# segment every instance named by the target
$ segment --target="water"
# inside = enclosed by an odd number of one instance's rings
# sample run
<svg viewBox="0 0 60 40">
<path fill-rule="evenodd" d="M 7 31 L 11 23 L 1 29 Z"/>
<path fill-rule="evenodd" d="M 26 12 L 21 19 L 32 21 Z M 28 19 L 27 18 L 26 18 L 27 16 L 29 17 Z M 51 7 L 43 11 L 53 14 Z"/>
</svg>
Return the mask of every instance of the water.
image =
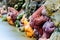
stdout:
<svg viewBox="0 0 60 40">
<path fill-rule="evenodd" d="M 26 37 L 25 33 L 24 32 L 20 32 L 18 29 L 18 28 L 15 27 L 10 25 L 6 22 L 2 22 L 1 17 L 0 20 L 0 40 L 34 40 L 36 39 Z M 3 4 L 0 2 L 0 6 L 1 8 Z M 5 3 L 6 3 L 7 2 L 5 2 Z M 5 1 L 5 0 L 4 0 L 4 1 Z"/>
<path fill-rule="evenodd" d="M 24 32 L 23 32 L 17 31 L 19 30 L 15 27 L 10 25 L 6 22 L 2 22 L 1 18 L 0 20 L 0 40 L 34 40 L 36 39 L 26 37 Z"/>
</svg>

